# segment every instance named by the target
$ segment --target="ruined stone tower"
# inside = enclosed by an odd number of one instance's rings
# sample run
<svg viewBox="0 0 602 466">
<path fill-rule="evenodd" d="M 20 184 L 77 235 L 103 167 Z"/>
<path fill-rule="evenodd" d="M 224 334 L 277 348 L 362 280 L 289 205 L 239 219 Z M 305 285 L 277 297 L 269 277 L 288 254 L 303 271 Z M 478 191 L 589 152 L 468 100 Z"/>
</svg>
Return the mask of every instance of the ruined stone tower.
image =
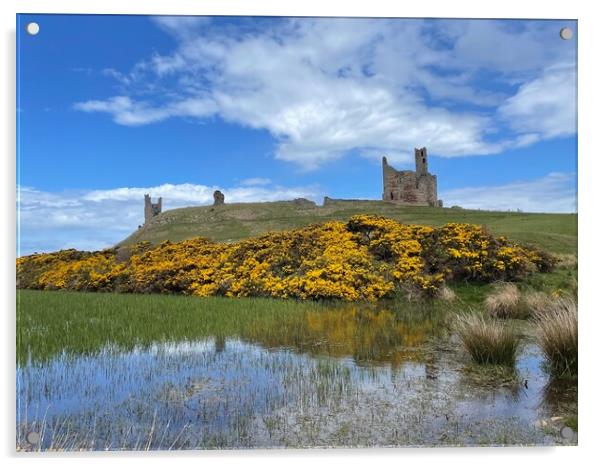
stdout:
<svg viewBox="0 0 602 466">
<path fill-rule="evenodd" d="M 437 199 L 437 177 L 428 172 L 428 166 L 427 149 L 424 147 L 419 149 L 414 149 L 415 153 L 415 161 L 416 171 L 406 170 L 398 171 L 389 165 L 385 156 L 382 160 L 383 174 L 383 200 L 400 204 L 426 206 L 442 206 L 442 201 Z"/>
<path fill-rule="evenodd" d="M 145 194 L 145 201 L 144 212 L 145 224 L 149 222 L 154 217 L 161 213 L 162 207 L 162 199 L 160 196 L 157 203 L 152 203 L 150 195 Z"/>
<path fill-rule="evenodd" d="M 416 174 L 418 177 L 428 175 L 428 167 L 426 147 L 419 149 L 415 149 L 415 160 Z"/>
<path fill-rule="evenodd" d="M 225 202 L 225 197 L 223 193 L 221 191 L 217 190 L 213 192 L 214 202 L 213 206 L 223 205 Z"/>
</svg>

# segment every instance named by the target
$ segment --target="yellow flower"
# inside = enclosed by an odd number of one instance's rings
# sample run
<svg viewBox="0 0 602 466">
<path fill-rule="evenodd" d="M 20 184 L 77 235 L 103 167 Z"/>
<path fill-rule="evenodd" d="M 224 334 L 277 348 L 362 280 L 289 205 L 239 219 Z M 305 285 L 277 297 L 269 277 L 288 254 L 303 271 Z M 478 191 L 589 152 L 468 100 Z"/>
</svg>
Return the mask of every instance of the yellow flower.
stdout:
<svg viewBox="0 0 602 466">
<path fill-rule="evenodd" d="M 382 217 L 358 214 L 345 223 L 334 221 L 289 231 L 272 233 L 230 244 L 215 243 L 203 238 L 196 238 L 174 243 L 167 241 L 155 246 L 147 242 L 139 243 L 124 251 L 112 249 L 90 253 L 71 250 L 20 257 L 16 263 L 19 286 L 30 288 L 154 293 L 177 293 L 201 296 L 262 296 L 305 299 L 375 300 L 391 296 L 398 290 L 410 288 L 433 296 L 446 280 L 466 279 L 484 281 L 518 277 L 546 264 L 546 258 L 537 251 L 508 243 L 505 238 L 495 238 L 479 225 L 451 223 L 438 228 L 404 224 Z"/>
</svg>

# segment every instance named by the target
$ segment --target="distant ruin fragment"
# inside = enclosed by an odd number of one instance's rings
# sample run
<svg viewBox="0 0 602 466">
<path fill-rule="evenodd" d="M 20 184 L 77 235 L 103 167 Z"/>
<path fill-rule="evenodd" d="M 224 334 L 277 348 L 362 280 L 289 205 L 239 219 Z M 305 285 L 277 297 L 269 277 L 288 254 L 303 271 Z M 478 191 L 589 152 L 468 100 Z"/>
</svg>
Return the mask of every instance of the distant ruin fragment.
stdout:
<svg viewBox="0 0 602 466">
<path fill-rule="evenodd" d="M 293 204 L 298 207 L 305 208 L 309 208 L 314 207 L 316 206 L 315 202 L 312 201 L 305 198 L 296 198 L 293 200 Z"/>
<path fill-rule="evenodd" d="M 213 206 L 223 205 L 225 202 L 225 197 L 223 193 L 221 191 L 217 190 L 213 192 L 214 202 Z"/>
<path fill-rule="evenodd" d="M 152 203 L 151 198 L 149 194 L 145 194 L 145 201 L 144 212 L 145 224 L 151 221 L 153 217 L 154 217 L 160 214 L 162 210 L 162 199 L 160 196 L 157 203 Z"/>
</svg>

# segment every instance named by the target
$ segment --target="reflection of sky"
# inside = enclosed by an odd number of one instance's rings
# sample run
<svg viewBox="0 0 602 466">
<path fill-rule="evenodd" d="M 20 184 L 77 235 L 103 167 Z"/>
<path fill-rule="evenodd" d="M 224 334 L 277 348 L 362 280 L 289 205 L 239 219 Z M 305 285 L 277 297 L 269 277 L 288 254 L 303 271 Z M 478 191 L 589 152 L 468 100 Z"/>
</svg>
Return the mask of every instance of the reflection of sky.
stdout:
<svg viewBox="0 0 602 466">
<path fill-rule="evenodd" d="M 520 418 L 523 422 L 532 423 L 539 417 L 535 415 L 541 407 L 545 409 L 543 398 L 548 378 L 542 370 L 542 354 L 535 346 L 528 346 L 518 359 L 516 365 L 520 383 L 515 388 L 504 387 L 497 389 L 484 390 L 477 394 L 477 399 L 464 400 L 460 402 L 460 410 L 464 405 L 475 421 L 479 419 L 491 419 L 511 417 Z M 478 411 L 469 408 L 479 405 Z M 523 385 L 527 380 L 527 386 Z"/>
<path fill-rule="evenodd" d="M 64 415 L 97 410 L 119 410 L 129 403 L 147 404 L 151 412 L 160 401 L 161 393 L 168 397 L 181 397 L 187 403 L 193 398 L 207 397 L 219 392 L 221 398 L 238 401 L 242 404 L 249 403 L 261 411 L 264 407 L 264 398 L 254 395 L 269 392 L 273 398 L 280 392 L 277 378 L 268 376 L 268 366 L 258 364 L 261 358 L 261 349 L 248 345 L 242 345 L 237 342 L 227 344 L 227 351 L 219 353 L 214 351 L 214 343 L 210 340 L 192 343 L 164 344 L 122 353 L 105 350 L 95 356 L 57 358 L 45 366 L 19 368 L 17 374 L 17 381 L 21 389 L 21 400 L 25 400 L 27 390 L 37 386 L 44 387 L 31 399 L 29 417 L 35 416 L 34 409 L 41 413 L 57 414 Z M 195 389 L 196 384 L 205 388 L 197 396 L 187 400 L 186 389 Z M 192 419 L 181 419 L 188 422 Z M 232 406 L 236 409 L 242 406 Z"/>
<path fill-rule="evenodd" d="M 514 392 L 506 388 L 479 387 L 471 384 L 445 355 L 427 364 L 410 362 L 397 366 L 358 366 L 349 358 L 312 357 L 283 349 L 268 350 L 236 340 L 227 340 L 222 350 L 212 339 L 191 343 L 156 344 L 149 348 L 122 353 L 107 349 L 95 356 L 60 356 L 45 365 L 28 365 L 17 369 L 19 414 L 30 422 L 44 417 L 51 422 L 68 418 L 82 429 L 94 422 L 96 435 L 113 436 L 114 443 L 119 443 L 122 426 L 130 426 L 132 435 L 143 435 L 156 418 L 157 425 L 167 429 L 166 438 L 172 438 L 187 425 L 192 427 L 192 435 L 220 435 L 225 444 L 239 446 L 241 432 L 251 431 L 250 445 L 271 445 L 280 443 L 266 434 L 263 420 L 271 416 L 279 416 L 294 427 L 298 415 L 314 418 L 317 426 L 324 422 L 324 435 L 341 422 L 354 422 L 378 443 L 382 434 L 365 424 L 361 417 L 382 409 L 379 429 L 418 429 L 436 444 L 440 432 L 446 432 L 451 424 L 468 429 L 497 420 L 512 420 L 522 429 L 530 429 L 543 413 L 539 410 L 547 378 L 540 369 L 541 356 L 531 347 L 520 357 L 517 366 L 521 379 L 529 379 L 528 388 Z M 420 428 L 415 426 L 416 419 L 421 419 Z"/>
</svg>

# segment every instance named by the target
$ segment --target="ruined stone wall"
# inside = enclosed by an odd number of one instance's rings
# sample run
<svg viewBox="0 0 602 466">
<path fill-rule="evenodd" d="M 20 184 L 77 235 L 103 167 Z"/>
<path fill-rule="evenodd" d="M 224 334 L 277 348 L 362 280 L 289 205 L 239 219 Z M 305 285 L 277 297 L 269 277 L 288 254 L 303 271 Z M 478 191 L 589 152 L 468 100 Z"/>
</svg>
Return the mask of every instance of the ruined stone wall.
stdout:
<svg viewBox="0 0 602 466">
<path fill-rule="evenodd" d="M 428 205 L 433 206 L 438 206 L 437 191 L 437 180 L 436 175 L 428 174 L 418 177 L 418 190 L 422 193 L 424 193 L 425 201 Z"/>
</svg>

